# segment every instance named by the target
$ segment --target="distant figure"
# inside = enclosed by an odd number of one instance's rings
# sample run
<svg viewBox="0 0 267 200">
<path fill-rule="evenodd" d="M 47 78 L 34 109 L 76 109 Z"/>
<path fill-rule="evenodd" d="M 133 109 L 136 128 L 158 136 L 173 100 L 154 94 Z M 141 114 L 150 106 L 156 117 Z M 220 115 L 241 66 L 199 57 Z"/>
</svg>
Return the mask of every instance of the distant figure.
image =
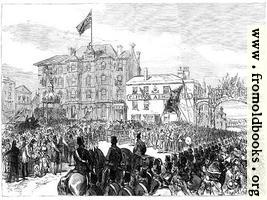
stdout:
<svg viewBox="0 0 267 200">
<path fill-rule="evenodd" d="M 56 175 L 58 170 L 59 161 L 59 157 L 60 151 L 57 147 L 57 138 L 54 134 L 52 141 L 51 142 L 52 151 L 51 149 L 51 165 L 52 169 L 51 167 L 53 173 Z"/>
<path fill-rule="evenodd" d="M 28 168 L 29 156 L 30 158 L 28 147 L 26 143 L 26 139 L 24 138 L 23 137 L 22 150 L 21 148 L 22 160 L 22 176 L 24 180 L 27 176 L 28 178 Z"/>
<path fill-rule="evenodd" d="M 72 133 L 69 137 L 68 145 L 69 149 L 68 159 L 69 165 L 70 166 L 74 165 L 73 164 L 73 158 L 75 150 L 75 143 Z"/>
<path fill-rule="evenodd" d="M 16 147 L 16 143 L 15 139 L 12 143 L 12 145 L 11 149 L 4 154 L 4 156 L 9 156 L 9 162 L 10 170 L 8 175 L 8 179 L 7 182 L 11 182 L 13 176 L 15 176 L 16 181 L 20 180 L 19 179 L 19 160 L 20 150 Z"/>
<path fill-rule="evenodd" d="M 141 140 L 141 133 L 138 133 L 137 136 L 137 140 L 135 146 L 133 150 L 133 153 L 138 155 L 141 156 L 145 155 L 146 151 L 146 147 L 145 143 Z"/>
</svg>

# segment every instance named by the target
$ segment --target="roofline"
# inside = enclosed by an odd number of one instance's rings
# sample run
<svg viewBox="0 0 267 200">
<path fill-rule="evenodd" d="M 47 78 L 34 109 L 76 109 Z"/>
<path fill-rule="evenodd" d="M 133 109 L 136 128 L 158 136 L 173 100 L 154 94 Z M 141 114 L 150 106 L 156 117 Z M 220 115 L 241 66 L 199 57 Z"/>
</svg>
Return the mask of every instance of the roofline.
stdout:
<svg viewBox="0 0 267 200">
<path fill-rule="evenodd" d="M 42 65 L 41 63 L 56 56 L 70 56 L 65 54 L 63 55 L 55 55 L 46 59 L 43 60 L 35 63 L 32 65 L 37 66 L 38 66 L 38 67 Z M 54 65 L 52 64 L 44 64 L 47 65 Z M 68 59 L 67 57 L 64 61 Z M 60 61 L 59 63 L 55 63 L 57 64 L 61 63 Z"/>
<path fill-rule="evenodd" d="M 144 77 L 144 75 L 142 75 L 134 76 L 133 78 L 126 82 L 127 87 L 128 86 L 135 85 L 155 85 L 170 84 L 178 84 L 183 83 L 182 78 L 181 78 L 176 75 L 172 73 L 167 73 L 169 74 L 149 74 L 153 76 L 154 75 L 171 75 L 175 76 L 181 80 L 177 81 L 172 81 L 164 82 L 160 81 L 153 83 L 146 82 L 145 80 L 135 83 L 127 83 L 129 82 L 136 77 Z M 193 79 L 187 79 L 185 80 L 184 81 L 184 82 L 189 83 L 194 82 L 192 83 L 197 83 L 197 81 Z"/>
<path fill-rule="evenodd" d="M 4 80 L 9 81 L 11 82 L 14 83 L 16 82 L 10 78 L 11 77 L 5 76 L 3 74 L 2 79 L 2 81 L 6 81 Z"/>
<path fill-rule="evenodd" d="M 15 86 L 15 90 L 20 87 L 25 87 L 32 95 L 32 92 L 24 85 L 20 85 L 16 87 Z"/>
</svg>

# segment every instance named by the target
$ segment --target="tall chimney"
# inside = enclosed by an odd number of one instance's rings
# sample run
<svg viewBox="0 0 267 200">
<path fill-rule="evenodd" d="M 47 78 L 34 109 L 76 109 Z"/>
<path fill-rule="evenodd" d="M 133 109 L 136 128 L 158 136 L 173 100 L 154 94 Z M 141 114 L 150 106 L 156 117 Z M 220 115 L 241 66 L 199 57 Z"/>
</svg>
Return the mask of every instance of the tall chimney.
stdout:
<svg viewBox="0 0 267 200">
<path fill-rule="evenodd" d="M 141 52 L 140 51 L 136 51 L 137 59 L 140 64 L 140 56 Z"/>
<path fill-rule="evenodd" d="M 184 79 L 190 79 L 190 74 L 189 67 L 184 67 L 183 70 L 183 75 Z"/>
<path fill-rule="evenodd" d="M 72 56 L 76 56 L 76 49 L 72 47 L 70 47 L 69 50 L 69 54 Z"/>
<path fill-rule="evenodd" d="M 131 43 L 130 45 L 132 49 L 133 51 L 136 45 L 134 44 L 136 43 Z"/>
<path fill-rule="evenodd" d="M 183 78 L 183 71 L 182 67 L 179 67 L 177 72 L 177 76 L 180 78 Z"/>
<path fill-rule="evenodd" d="M 117 48 L 117 52 L 118 56 L 122 53 L 123 49 L 122 45 L 118 45 Z"/>
<path fill-rule="evenodd" d="M 144 79 L 145 81 L 148 80 L 149 76 L 148 75 L 148 68 L 144 68 Z"/>
</svg>

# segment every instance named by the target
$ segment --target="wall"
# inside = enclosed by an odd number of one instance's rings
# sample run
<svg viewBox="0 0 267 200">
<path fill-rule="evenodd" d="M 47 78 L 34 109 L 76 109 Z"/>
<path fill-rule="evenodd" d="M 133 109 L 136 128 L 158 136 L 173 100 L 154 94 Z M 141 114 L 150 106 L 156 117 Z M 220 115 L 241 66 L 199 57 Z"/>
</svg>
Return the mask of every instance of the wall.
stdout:
<svg viewBox="0 0 267 200">
<path fill-rule="evenodd" d="M 159 115 L 161 116 L 165 107 L 166 102 L 170 95 L 166 95 L 162 97 L 158 97 L 161 99 L 153 100 L 158 95 L 154 95 L 152 92 L 155 86 L 158 90 L 158 94 L 161 96 L 163 93 L 163 86 L 168 86 L 173 90 L 180 87 L 182 83 L 171 84 L 165 83 L 167 84 L 147 85 L 130 85 L 126 86 L 126 96 L 127 100 L 126 101 L 128 109 L 127 115 L 127 119 L 130 120 L 132 115 L 136 115 L 141 114 L 141 120 L 145 119 L 144 118 L 143 116 L 147 114 L 154 115 Z M 185 115 L 181 114 L 181 118 L 182 120 L 189 121 L 193 123 L 195 122 L 194 115 L 194 103 L 191 94 L 190 96 L 186 95 L 185 91 L 182 91 L 181 96 L 180 106 L 184 114 Z M 138 89 L 138 94 L 141 95 L 141 93 L 139 87 L 143 88 L 144 86 L 148 86 L 149 88 L 149 94 L 151 94 L 152 100 L 149 100 L 149 110 L 144 110 L 144 100 L 140 100 L 136 101 L 138 105 L 138 110 L 133 110 L 132 101 L 130 100 L 132 93 L 133 87 L 137 87 Z M 193 94 L 194 86 L 194 82 L 192 81 L 187 81 L 186 83 L 185 81 L 187 93 L 189 93 Z M 166 119 L 172 121 L 178 120 L 177 119 L 176 114 L 167 114 L 164 116 L 162 116 L 162 120 Z M 186 99 L 189 98 L 191 99 Z"/>
</svg>

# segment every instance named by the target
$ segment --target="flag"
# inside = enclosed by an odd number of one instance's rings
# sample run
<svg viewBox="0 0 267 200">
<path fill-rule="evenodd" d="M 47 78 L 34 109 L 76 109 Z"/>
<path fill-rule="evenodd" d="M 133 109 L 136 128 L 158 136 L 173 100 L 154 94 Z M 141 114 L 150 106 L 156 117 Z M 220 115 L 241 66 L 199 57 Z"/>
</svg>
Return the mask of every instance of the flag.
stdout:
<svg viewBox="0 0 267 200">
<path fill-rule="evenodd" d="M 92 10 L 90 10 L 89 14 L 87 16 L 76 28 L 80 35 L 82 35 L 84 32 L 86 30 L 93 27 L 91 27 L 92 25 Z"/>
<path fill-rule="evenodd" d="M 163 113 L 169 113 L 174 112 L 178 110 L 178 105 L 180 102 L 180 95 L 182 90 L 184 86 L 184 85 L 179 86 L 181 87 L 174 89 L 176 90 L 172 90 L 170 96 L 165 105 L 165 107 L 163 111 Z"/>
</svg>

